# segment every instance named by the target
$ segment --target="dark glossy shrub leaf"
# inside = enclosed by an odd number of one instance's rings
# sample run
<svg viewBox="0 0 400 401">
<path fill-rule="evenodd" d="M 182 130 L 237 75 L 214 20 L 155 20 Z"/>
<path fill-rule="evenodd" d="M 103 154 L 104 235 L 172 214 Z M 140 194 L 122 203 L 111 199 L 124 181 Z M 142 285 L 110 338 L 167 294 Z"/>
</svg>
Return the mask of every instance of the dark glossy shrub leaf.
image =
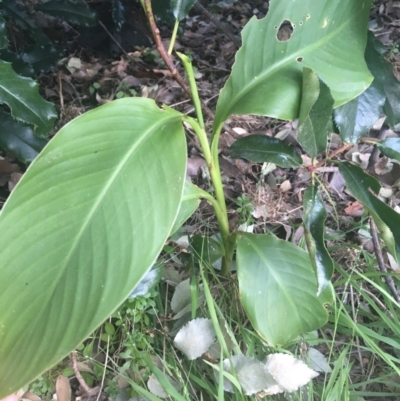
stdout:
<svg viewBox="0 0 400 401">
<path fill-rule="evenodd" d="M 5 22 L 4 18 L 0 15 L 0 49 L 6 48 L 8 45 L 8 41 L 7 34 L 5 26 Z"/>
<path fill-rule="evenodd" d="M 117 31 L 121 30 L 123 25 L 126 21 L 126 13 L 125 8 L 121 0 L 112 0 L 112 18 Z"/>
<path fill-rule="evenodd" d="M 26 77 L 35 78 L 36 74 L 33 68 L 30 64 L 25 62 L 22 58 L 20 54 L 14 53 L 7 49 L 0 50 L 0 58 L 4 61 L 10 62 L 14 71 L 18 74 Z"/>
<path fill-rule="evenodd" d="M 52 128 L 56 117 L 57 116 L 53 104 L 44 100 L 39 94 L 38 89 L 38 84 L 30 78 L 22 77 L 16 74 L 9 63 L 4 62 L 0 60 L 0 75 L 2 78 L 0 82 L 0 103 L 6 103 L 11 110 L 13 118 L 33 125 L 36 136 L 45 137 Z"/>
<path fill-rule="evenodd" d="M 389 251 L 393 256 L 399 258 L 400 254 L 400 215 L 386 204 L 377 198 L 374 194 L 378 194 L 381 186 L 375 178 L 366 173 L 359 167 L 347 162 L 343 162 L 339 164 L 339 169 L 345 180 L 347 187 L 355 198 L 366 207 L 372 216 Z"/>
<path fill-rule="evenodd" d="M 34 29 L 36 25 L 35 23 L 24 10 L 20 9 L 17 4 L 15 0 L 3 0 L 0 4 L 0 8 L 2 11 L 2 16 L 10 19 L 20 28 L 25 30 Z"/>
<path fill-rule="evenodd" d="M 315 157 L 320 153 L 326 149 L 327 141 L 327 127 L 332 115 L 334 100 L 328 87 L 317 75 L 314 71 L 308 68 L 303 68 L 303 81 L 301 102 L 298 129 L 298 140 L 305 152 L 311 157 Z"/>
<path fill-rule="evenodd" d="M 273 163 L 284 168 L 299 167 L 302 163 L 302 159 L 295 149 L 287 145 L 278 139 L 263 135 L 251 135 L 246 137 L 238 139 L 230 148 L 229 151 L 230 156 L 234 158 L 243 158 L 251 161 L 260 163 L 265 162 Z"/>
<path fill-rule="evenodd" d="M 152 5 L 153 11 L 164 23 L 173 24 L 175 19 L 172 11 L 171 0 L 152 0 Z"/>
<path fill-rule="evenodd" d="M 334 268 L 334 263 L 329 254 L 326 248 L 324 240 L 325 221 L 327 216 L 324 204 L 322 200 L 320 192 L 317 187 L 313 185 L 305 191 L 304 196 L 303 211 L 304 209 L 303 219 L 307 246 L 312 264 L 316 272 L 318 284 L 318 294 L 328 285 L 332 276 Z"/>
<path fill-rule="evenodd" d="M 37 43 L 25 49 L 21 52 L 21 56 L 23 61 L 31 65 L 34 70 L 36 74 L 47 72 L 55 65 L 62 56 L 64 52 L 63 48 L 57 47 L 50 43 L 42 44 Z"/>
<path fill-rule="evenodd" d="M 36 8 L 38 10 L 48 14 L 62 19 L 70 23 L 85 26 L 91 26 L 97 24 L 97 16 L 95 11 L 89 7 L 83 2 L 73 3 L 67 0 L 50 0 L 49 2 L 42 4 Z"/>
<path fill-rule="evenodd" d="M 0 147 L 8 153 L 12 155 L 25 164 L 31 163 L 48 142 L 48 141 L 42 138 L 38 138 L 34 133 L 32 127 L 26 124 L 13 119 L 10 114 L 0 110 Z"/>
<path fill-rule="evenodd" d="M 340 131 L 340 135 L 344 142 L 356 144 L 362 137 L 367 135 L 374 124 L 382 114 L 386 98 L 384 85 L 385 79 L 385 73 L 384 60 L 375 48 L 374 44 L 375 38 L 373 34 L 369 32 L 367 45 L 365 53 L 365 57 L 368 67 L 374 78 L 373 82 L 367 90 L 357 97 L 349 102 L 335 109 L 334 114 L 335 121 Z"/>
</svg>

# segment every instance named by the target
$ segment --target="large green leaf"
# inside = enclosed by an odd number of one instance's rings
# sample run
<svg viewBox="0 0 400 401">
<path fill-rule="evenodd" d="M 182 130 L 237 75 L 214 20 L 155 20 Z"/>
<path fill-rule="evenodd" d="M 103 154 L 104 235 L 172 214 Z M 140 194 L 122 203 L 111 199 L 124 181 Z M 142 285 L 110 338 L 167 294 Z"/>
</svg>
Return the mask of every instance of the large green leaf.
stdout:
<svg viewBox="0 0 400 401">
<path fill-rule="evenodd" d="M 325 222 L 327 213 L 318 188 L 313 185 L 304 192 L 303 214 L 303 218 L 305 229 L 305 235 L 308 249 L 312 264 L 316 272 L 318 284 L 318 293 L 320 293 L 329 283 L 333 273 L 334 263 L 329 254 L 325 246 L 324 239 Z"/>
<path fill-rule="evenodd" d="M 328 128 L 328 123 L 331 119 L 334 101 L 327 85 L 319 78 L 315 72 L 308 68 L 304 68 L 303 73 L 303 78 L 302 95 L 298 128 L 298 140 L 305 152 L 311 157 L 315 157 L 326 149 Z"/>
<path fill-rule="evenodd" d="M 343 162 L 339 164 L 339 169 L 345 180 L 347 187 L 355 198 L 366 207 L 372 216 L 376 224 L 379 229 L 380 233 L 392 255 L 400 259 L 400 215 L 390 207 L 376 197 L 373 193 L 378 194 L 381 187 L 378 181 L 373 177 L 364 172 L 361 168 L 348 162 Z"/>
<path fill-rule="evenodd" d="M 293 147 L 287 145 L 282 141 L 278 139 L 263 135 L 252 135 L 236 140 L 229 149 L 230 156 L 234 158 L 243 158 L 251 161 L 260 163 L 267 162 L 273 163 L 281 167 L 286 168 L 298 167 L 302 164 L 302 160 L 300 156 Z"/>
<path fill-rule="evenodd" d="M 183 191 L 186 162 L 186 143 L 179 112 L 160 110 L 152 100 L 139 98 L 127 98 L 112 102 L 87 113 L 66 125 L 55 137 L 32 164 L 8 200 L 0 216 L 0 367 L 0 398 L 23 386 L 66 355 L 83 340 L 121 304 L 153 264 L 170 232 L 177 215 Z"/>
<path fill-rule="evenodd" d="M 198 207 L 200 203 L 200 199 L 202 196 L 202 190 L 195 185 L 190 182 L 185 180 L 184 192 L 178 214 L 175 222 L 173 227 L 171 231 L 171 235 L 177 231 L 182 225 L 195 211 Z"/>
<path fill-rule="evenodd" d="M 327 321 L 328 315 L 320 299 L 316 296 L 317 286 L 316 277 L 308 256 L 306 252 L 295 245 L 272 236 L 241 233 L 238 236 L 237 259 L 237 267 L 241 301 L 252 324 L 261 337 L 273 345 L 284 345 L 300 334 L 319 328 Z"/>
<path fill-rule="evenodd" d="M 371 0 L 336 0 L 271 0 L 267 17 L 258 21 L 254 16 L 243 30 L 243 45 L 237 54 L 231 75 L 222 91 L 218 102 L 213 132 L 218 132 L 229 115 L 236 114 L 250 114 L 265 115 L 286 120 L 296 119 L 299 114 L 303 67 L 311 68 L 330 88 L 336 107 L 356 97 L 368 87 L 372 80 L 364 59 L 368 20 Z M 284 20 L 290 20 L 294 29 L 289 41 L 279 41 L 276 34 Z"/>
<path fill-rule="evenodd" d="M 11 110 L 11 114 L 16 119 L 34 125 L 35 129 L 35 133 L 39 136 L 46 136 L 53 126 L 56 115 L 54 105 L 40 97 L 38 89 L 38 84 L 33 80 L 29 78 L 19 76 L 13 70 L 10 63 L 0 60 L 0 104 L 5 102 Z"/>
<path fill-rule="evenodd" d="M 334 110 L 334 115 L 335 121 L 340 131 L 340 135 L 344 142 L 356 144 L 362 136 L 368 135 L 372 127 L 382 114 L 386 98 L 384 87 L 385 75 L 384 59 L 376 49 L 374 44 L 376 40 L 372 32 L 369 31 L 367 47 L 365 53 L 365 57 L 368 67 L 374 78 L 373 82 L 368 89 L 356 98 Z"/>
</svg>

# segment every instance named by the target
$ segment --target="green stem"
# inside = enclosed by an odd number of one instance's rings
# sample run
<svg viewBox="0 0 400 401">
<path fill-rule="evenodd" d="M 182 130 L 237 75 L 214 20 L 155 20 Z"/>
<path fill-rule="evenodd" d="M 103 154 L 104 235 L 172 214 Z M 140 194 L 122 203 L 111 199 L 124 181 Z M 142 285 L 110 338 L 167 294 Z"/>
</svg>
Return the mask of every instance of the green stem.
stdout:
<svg viewBox="0 0 400 401">
<path fill-rule="evenodd" d="M 216 199 L 204 191 L 204 197 L 212 203 L 217 219 L 225 251 L 225 255 L 222 262 L 221 274 L 227 276 L 229 273 L 232 261 L 235 244 L 235 240 L 236 236 L 230 233 L 225 199 L 219 165 L 218 156 L 218 148 L 215 157 L 209 145 L 208 139 L 205 131 L 196 120 L 188 116 L 184 116 L 183 120 L 190 124 L 198 137 L 210 174 L 211 179 L 214 189 L 216 195 Z M 218 137 L 213 139 L 213 144 L 218 142 Z"/>
<path fill-rule="evenodd" d="M 174 45 L 176 40 L 176 38 L 179 26 L 179 22 L 178 18 L 175 22 L 174 28 L 172 34 L 170 43 L 168 51 L 168 54 L 171 55 L 173 50 Z"/>
<path fill-rule="evenodd" d="M 225 249 L 225 256 L 223 260 L 221 271 L 222 275 L 227 276 L 230 270 L 236 242 L 236 234 L 230 234 L 227 216 L 227 211 L 221 176 L 219 161 L 219 151 L 218 147 L 220 134 L 222 129 L 222 124 L 213 134 L 211 144 L 211 158 L 212 158 L 210 174 L 213 180 L 213 182 L 216 198 L 226 217 L 227 225 L 226 230 L 224 233 L 220 227 Z"/>
<path fill-rule="evenodd" d="M 204 130 L 204 122 L 198 90 L 194 75 L 193 67 L 191 61 L 189 57 L 181 53 L 177 52 L 178 55 L 182 61 L 189 81 L 190 90 L 191 90 L 192 99 L 195 109 L 196 114 L 200 127 Z M 208 143 L 208 138 L 207 141 Z"/>
</svg>

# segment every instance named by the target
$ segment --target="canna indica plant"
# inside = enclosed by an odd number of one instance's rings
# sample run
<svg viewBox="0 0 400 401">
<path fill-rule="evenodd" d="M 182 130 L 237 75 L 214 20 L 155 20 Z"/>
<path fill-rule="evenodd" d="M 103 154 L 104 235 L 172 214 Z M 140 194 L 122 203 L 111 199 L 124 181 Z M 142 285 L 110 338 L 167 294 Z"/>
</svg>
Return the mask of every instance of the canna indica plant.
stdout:
<svg viewBox="0 0 400 401">
<path fill-rule="evenodd" d="M 220 95 L 210 140 L 206 132 L 199 99 L 189 59 L 181 55 L 188 76 L 197 118 L 189 117 L 166 106 L 159 108 L 151 99 L 127 98 L 114 101 L 82 115 L 64 126 L 34 161 L 5 204 L 0 217 L 0 398 L 6 396 L 29 382 L 73 350 L 123 302 L 153 265 L 169 235 L 195 211 L 201 197 L 213 204 L 220 230 L 223 253 L 221 274 L 228 275 L 235 255 L 242 303 L 252 324 L 263 339 L 274 345 L 283 345 L 299 335 L 323 326 L 328 317 L 325 305 L 333 301 L 330 281 L 334 265 L 325 247 L 323 230 L 326 214 L 319 190 L 314 180 L 305 194 L 304 215 L 308 252 L 273 236 L 230 232 L 218 158 L 218 142 L 225 121 L 233 114 L 254 114 L 289 120 L 299 118 L 298 139 L 303 148 L 313 159 L 326 149 L 328 127 L 331 123 L 333 108 L 336 121 L 343 131 L 350 132 L 349 119 L 356 125 L 361 105 L 368 103 L 363 97 L 381 94 L 379 114 L 386 113 L 394 124 L 400 121 L 392 85 L 387 85 L 382 78 L 373 94 L 368 94 L 369 86 L 377 81 L 371 73 L 384 70 L 391 77 L 388 67 L 380 56 L 381 67 L 368 68 L 365 55 L 370 0 L 271 0 L 267 17 L 261 20 L 252 19 L 243 30 L 243 47 L 238 51 L 232 73 Z M 399 216 L 373 194 L 379 192 L 379 183 L 359 168 L 348 163 L 340 163 L 339 167 L 352 193 L 371 213 L 391 253 L 397 257 L 400 241 Z M 299 167 L 303 162 L 296 151 L 274 138 L 250 137 L 231 148 L 232 155 L 274 162 L 283 167 Z M 183 123 L 189 124 L 198 136 L 214 187 L 214 196 L 185 181 L 186 143 Z M 283 21 L 290 21 L 294 31 L 288 40 L 279 40 L 277 34 Z M 376 43 L 371 39 L 370 52 L 378 52 Z M 366 133 L 361 132 L 347 142 L 356 141 Z M 391 145 L 380 143 L 382 151 L 387 151 Z"/>
</svg>

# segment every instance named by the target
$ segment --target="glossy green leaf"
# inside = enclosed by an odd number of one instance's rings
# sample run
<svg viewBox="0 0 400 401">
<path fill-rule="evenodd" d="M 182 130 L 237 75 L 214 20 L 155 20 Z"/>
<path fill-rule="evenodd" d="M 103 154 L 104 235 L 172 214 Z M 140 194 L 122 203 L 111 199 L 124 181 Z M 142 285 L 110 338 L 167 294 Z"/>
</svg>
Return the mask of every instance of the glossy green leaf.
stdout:
<svg viewBox="0 0 400 401">
<path fill-rule="evenodd" d="M 86 26 L 91 26 L 97 23 L 97 17 L 96 12 L 87 5 L 88 4 L 82 2 L 78 3 L 73 3 L 67 0 L 51 0 L 47 2 L 38 6 L 36 9 L 52 16 L 60 18 L 70 23 L 75 24 Z"/>
<path fill-rule="evenodd" d="M 152 6 L 154 14 L 159 18 L 165 23 L 172 26 L 175 22 L 175 18 L 172 12 L 171 1 L 173 0 L 152 0 Z"/>
<path fill-rule="evenodd" d="M 8 49 L 0 50 L 0 58 L 5 61 L 12 63 L 12 67 L 15 72 L 20 75 L 33 78 L 37 75 L 31 65 L 25 62 L 22 58 L 20 54 L 12 52 Z"/>
<path fill-rule="evenodd" d="M 385 78 L 384 65 L 384 59 L 375 48 L 374 44 L 375 38 L 372 32 L 369 31 L 367 47 L 365 53 L 365 57 L 368 67 L 374 78 L 373 82 L 368 89 L 356 98 L 349 102 L 335 109 L 334 114 L 335 122 L 339 129 L 342 140 L 347 143 L 357 143 L 361 137 L 368 135 L 374 124 L 382 114 L 386 98 L 384 87 Z"/>
<path fill-rule="evenodd" d="M 38 43 L 30 46 L 21 51 L 21 56 L 24 62 L 30 64 L 37 75 L 47 72 L 59 61 L 63 54 L 64 54 L 65 50 L 59 47 L 55 46 L 51 43 Z"/>
<path fill-rule="evenodd" d="M 301 102 L 298 128 L 297 130 L 298 134 L 297 138 L 303 149 L 310 157 L 315 157 L 326 149 L 328 128 L 327 127 L 332 115 L 334 101 L 332 97 L 329 89 L 325 83 L 319 78 L 315 72 L 308 68 L 303 68 L 303 75 L 302 97 Z"/>
<path fill-rule="evenodd" d="M 304 192 L 303 213 L 303 220 L 305 228 L 305 236 L 311 262 L 316 272 L 318 284 L 318 295 L 328 284 L 332 276 L 334 268 L 334 263 L 329 254 L 326 248 L 324 240 L 325 222 L 327 216 L 324 204 L 322 200 L 321 195 L 317 187 L 311 186 Z"/>
<path fill-rule="evenodd" d="M 382 141 L 376 144 L 376 145 L 381 151 L 384 155 L 392 159 L 394 159 L 400 162 L 400 139 L 398 138 L 389 138 L 387 139 Z"/>
<path fill-rule="evenodd" d="M 241 301 L 249 319 L 258 333 L 271 345 L 284 345 L 299 335 L 316 329 L 322 326 L 328 320 L 328 314 L 316 294 L 317 288 L 316 276 L 307 253 L 295 245 L 271 236 L 240 233 L 238 237 L 237 258 L 237 267 Z"/>
<path fill-rule="evenodd" d="M 0 49 L 6 48 L 8 45 L 7 30 L 6 32 L 5 22 L 4 18 L 0 15 Z"/>
<path fill-rule="evenodd" d="M 393 64 L 385 59 L 385 53 L 387 52 L 387 48 L 376 38 L 370 34 L 369 38 L 373 44 L 374 47 L 381 60 L 383 67 L 381 73 L 384 78 L 384 89 L 386 97 L 386 101 L 384 107 L 384 112 L 387 116 L 386 122 L 393 130 L 396 125 L 400 124 L 400 82 L 393 73 Z"/>
<path fill-rule="evenodd" d="M 127 12 L 123 3 L 122 0 L 113 0 L 112 3 L 112 19 L 115 25 L 116 31 L 120 32 L 122 28 L 126 21 Z"/>
<path fill-rule="evenodd" d="M 174 15 L 177 20 L 180 21 L 188 16 L 189 11 L 190 9 L 194 4 L 197 0 L 171 0 L 171 7 Z"/>
<path fill-rule="evenodd" d="M 44 100 L 39 94 L 38 85 L 35 81 L 29 78 L 19 76 L 13 70 L 10 63 L 7 63 L 0 60 L 0 104 L 3 103 L 7 104 L 11 110 L 12 116 L 16 119 L 33 125 L 35 129 L 35 134 L 42 137 L 46 136 L 53 126 L 56 115 L 53 104 Z"/>
<path fill-rule="evenodd" d="M 366 207 L 372 216 L 389 251 L 394 257 L 400 258 L 400 215 L 386 204 L 377 198 L 374 194 L 378 194 L 381 187 L 378 181 L 373 177 L 364 172 L 361 168 L 348 162 L 343 162 L 339 164 L 339 169 L 345 180 L 347 187 L 355 198 Z"/>
<path fill-rule="evenodd" d="M 171 235 L 177 231 L 191 215 L 195 212 L 198 207 L 200 203 L 200 199 L 202 196 L 202 190 L 195 185 L 185 179 L 184 191 L 181 204 L 179 210 L 177 218 L 171 231 Z"/>
<path fill-rule="evenodd" d="M 255 162 L 261 163 L 266 162 L 273 163 L 281 167 L 286 168 L 298 167 L 302 164 L 302 160 L 300 156 L 293 147 L 287 145 L 279 139 L 263 135 L 252 135 L 236 140 L 229 149 L 229 155 L 234 158 L 243 158 Z"/>
<path fill-rule="evenodd" d="M 198 235 L 194 235 L 190 237 L 190 245 L 194 255 L 200 261 L 212 264 L 224 256 L 224 248 L 221 240 L 217 237 L 215 238 L 206 236 Z"/>
<path fill-rule="evenodd" d="M 35 21 L 29 16 L 25 9 L 20 8 L 15 0 L 4 0 L 0 3 L 1 7 L 1 12 L 3 17 L 10 18 L 13 22 L 15 24 L 19 27 L 25 30 L 33 29 L 36 25 Z"/>
<path fill-rule="evenodd" d="M 154 263 L 170 232 L 177 215 L 183 191 L 186 165 L 186 143 L 179 112 L 160 110 L 153 100 L 140 98 L 124 98 L 107 104 L 89 112 L 67 124 L 53 139 L 32 164 L 9 198 L 0 216 L 0 357 L 0 398 L 20 388 L 65 356 L 81 342 L 122 303 Z"/>
<path fill-rule="evenodd" d="M 17 121 L 12 118 L 10 114 L 0 110 L 0 147 L 8 153 L 19 159 L 22 163 L 31 163 L 48 142 L 47 139 L 39 138 L 35 135 L 31 126 Z"/>
<path fill-rule="evenodd" d="M 302 84 L 302 71 L 305 66 L 314 70 L 330 89 L 335 102 L 335 108 L 356 97 L 368 87 L 372 80 L 364 59 L 370 4 L 370 0 L 335 1 L 327 0 L 272 0 L 267 16 L 263 19 L 252 18 L 242 32 L 243 45 L 237 54 L 231 75 L 224 87 L 218 101 L 213 132 L 218 132 L 227 118 L 233 114 L 251 114 L 264 115 L 285 120 L 293 120 L 299 116 Z M 294 30 L 289 40 L 281 41 L 276 37 L 281 25 L 286 20 L 290 21 Z"/>
</svg>

